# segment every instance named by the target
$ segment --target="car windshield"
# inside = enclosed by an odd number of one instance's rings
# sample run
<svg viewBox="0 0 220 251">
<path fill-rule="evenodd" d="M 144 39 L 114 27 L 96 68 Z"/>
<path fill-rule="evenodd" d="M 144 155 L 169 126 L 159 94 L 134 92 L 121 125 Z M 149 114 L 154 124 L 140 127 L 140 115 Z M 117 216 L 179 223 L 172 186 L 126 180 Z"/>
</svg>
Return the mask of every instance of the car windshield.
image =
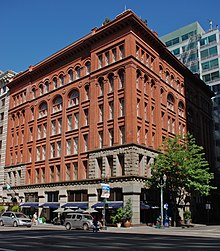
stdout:
<svg viewBox="0 0 220 251">
<path fill-rule="evenodd" d="M 90 220 L 92 220 L 92 216 L 88 215 L 84 215 L 84 218 Z"/>
<path fill-rule="evenodd" d="M 27 216 L 21 213 L 15 213 L 16 217 L 19 218 L 27 218 Z"/>
</svg>

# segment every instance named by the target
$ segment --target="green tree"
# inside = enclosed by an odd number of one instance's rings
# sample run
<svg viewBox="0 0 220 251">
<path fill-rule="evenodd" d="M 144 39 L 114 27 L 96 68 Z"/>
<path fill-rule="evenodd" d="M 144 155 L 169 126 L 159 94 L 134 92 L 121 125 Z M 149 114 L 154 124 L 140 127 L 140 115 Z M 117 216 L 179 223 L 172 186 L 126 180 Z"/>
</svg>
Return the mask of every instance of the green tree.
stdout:
<svg viewBox="0 0 220 251">
<path fill-rule="evenodd" d="M 208 163 L 204 156 L 203 147 L 196 144 L 195 140 L 192 135 L 188 134 L 183 137 L 183 136 L 178 135 L 174 138 L 169 138 L 165 140 L 160 150 L 160 152 L 155 159 L 155 162 L 151 165 L 151 169 L 152 177 L 147 181 L 147 185 L 153 187 L 157 187 L 159 181 L 164 174 L 167 176 L 166 184 L 166 188 L 169 192 L 171 202 L 174 208 L 174 217 L 175 223 L 177 218 L 177 209 L 180 204 L 180 202 L 184 200 L 186 196 L 190 196 L 192 192 L 196 192 L 203 196 L 209 195 L 211 189 L 216 188 L 209 184 L 214 177 L 213 173 L 210 172 Z"/>
</svg>

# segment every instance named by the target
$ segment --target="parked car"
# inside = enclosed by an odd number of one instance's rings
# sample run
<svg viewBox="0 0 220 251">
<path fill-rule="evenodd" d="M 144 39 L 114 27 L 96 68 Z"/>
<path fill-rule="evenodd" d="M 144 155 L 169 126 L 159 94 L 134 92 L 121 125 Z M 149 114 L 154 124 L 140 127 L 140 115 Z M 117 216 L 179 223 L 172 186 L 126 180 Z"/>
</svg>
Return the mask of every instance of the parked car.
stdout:
<svg viewBox="0 0 220 251">
<path fill-rule="evenodd" d="M 30 218 L 24 214 L 19 212 L 5 211 L 7 212 L 2 213 L 2 215 L 0 217 L 0 226 L 8 225 L 16 227 L 19 226 L 25 226 L 30 227 L 32 226 L 32 222 Z"/>
<path fill-rule="evenodd" d="M 93 229 L 93 218 L 90 214 L 78 213 L 68 213 L 66 216 L 64 223 L 65 228 L 68 230 L 70 230 L 74 228 L 76 229 L 78 228 L 86 230 Z"/>
</svg>

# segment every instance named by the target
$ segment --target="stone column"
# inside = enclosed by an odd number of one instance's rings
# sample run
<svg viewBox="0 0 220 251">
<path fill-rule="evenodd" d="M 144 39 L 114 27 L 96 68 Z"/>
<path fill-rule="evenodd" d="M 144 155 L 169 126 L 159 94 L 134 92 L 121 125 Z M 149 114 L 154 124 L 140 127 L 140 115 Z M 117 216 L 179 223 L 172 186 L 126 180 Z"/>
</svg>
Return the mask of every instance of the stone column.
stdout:
<svg viewBox="0 0 220 251">
<path fill-rule="evenodd" d="M 132 208 L 133 213 L 132 220 L 132 224 L 140 224 L 140 199 L 141 189 L 142 185 L 141 184 L 134 181 L 135 182 L 130 182 L 124 186 L 122 192 L 123 190 L 124 207 L 129 198 L 131 198 Z"/>
</svg>

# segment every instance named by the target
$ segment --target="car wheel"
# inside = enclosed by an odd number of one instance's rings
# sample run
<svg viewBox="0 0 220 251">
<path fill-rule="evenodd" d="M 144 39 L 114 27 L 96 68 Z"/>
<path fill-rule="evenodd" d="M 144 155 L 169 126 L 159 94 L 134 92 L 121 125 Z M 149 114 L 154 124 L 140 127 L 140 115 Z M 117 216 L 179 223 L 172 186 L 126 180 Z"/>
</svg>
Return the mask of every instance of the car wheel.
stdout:
<svg viewBox="0 0 220 251">
<path fill-rule="evenodd" d="M 3 221 L 0 221 L 0 226 L 4 226 L 4 225 Z"/>
<path fill-rule="evenodd" d="M 17 227 L 18 225 L 17 221 L 14 221 L 13 223 L 13 227 Z"/>
<path fill-rule="evenodd" d="M 83 224 L 83 230 L 88 230 L 89 228 L 88 224 Z"/>
<path fill-rule="evenodd" d="M 71 226 L 70 223 L 67 223 L 65 226 L 65 227 L 67 230 L 71 230 Z"/>
</svg>

